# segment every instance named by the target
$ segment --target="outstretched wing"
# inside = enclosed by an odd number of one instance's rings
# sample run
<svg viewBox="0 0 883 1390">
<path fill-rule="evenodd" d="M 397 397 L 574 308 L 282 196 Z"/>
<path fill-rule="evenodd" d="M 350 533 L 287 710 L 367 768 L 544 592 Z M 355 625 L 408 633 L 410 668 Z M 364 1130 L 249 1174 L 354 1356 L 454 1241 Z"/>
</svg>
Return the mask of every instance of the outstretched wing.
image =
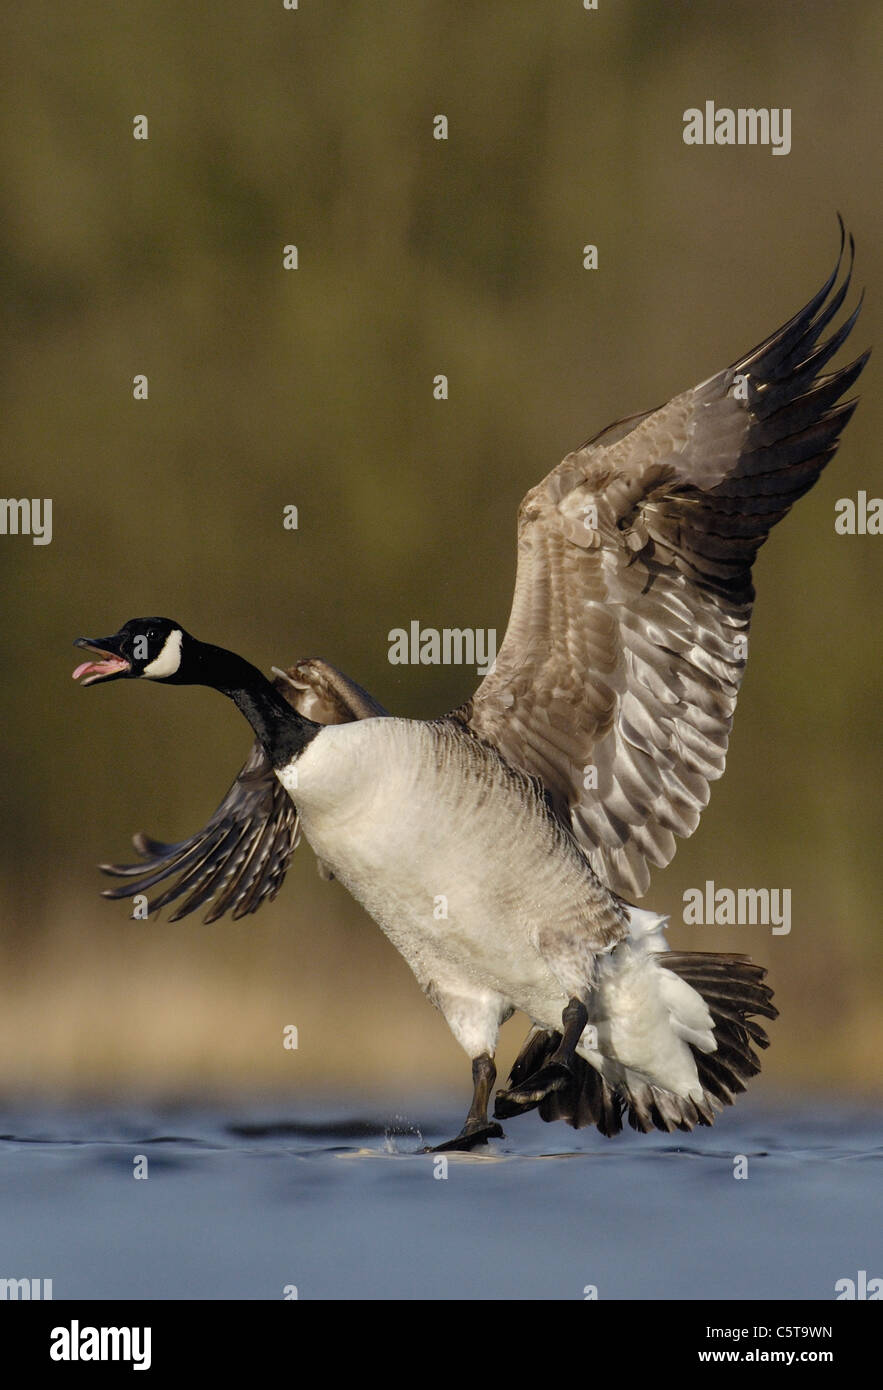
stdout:
<svg viewBox="0 0 883 1390">
<path fill-rule="evenodd" d="M 149 914 L 175 901 L 179 903 L 169 920 L 176 921 L 210 902 L 204 921 L 211 924 L 230 910 L 235 920 L 256 911 L 264 901 L 273 899 L 283 882 L 292 853 L 300 840 L 296 808 L 275 775 L 260 743 L 256 741 L 243 767 L 205 828 L 177 844 L 165 844 L 140 833 L 133 837 L 133 845 L 144 862 L 134 865 L 100 865 L 103 873 L 126 880 L 102 895 L 113 900 L 147 893 L 161 883 L 162 891 L 147 904 Z M 278 675 L 273 685 L 306 717 L 325 725 L 382 716 L 387 713 L 372 697 L 328 663 L 314 658 L 299 663 Z"/>
<path fill-rule="evenodd" d="M 205 828 L 177 844 L 166 844 L 139 832 L 133 838 L 134 847 L 144 862 L 133 865 L 100 864 L 101 871 L 126 881 L 102 892 L 104 897 L 118 899 L 147 893 L 161 883 L 163 890 L 148 903 L 149 914 L 175 901 L 181 900 L 169 920 L 177 921 L 211 900 L 213 904 L 203 920 L 214 922 L 231 909 L 235 919 L 256 911 L 263 901 L 274 898 L 285 876 L 290 856 L 300 840 L 296 808 L 274 774 L 259 743 L 255 743 L 244 766 Z"/>
<path fill-rule="evenodd" d="M 837 403 L 856 380 L 869 354 L 831 374 L 819 375 L 854 326 L 860 306 L 818 347 L 822 333 L 844 301 L 852 266 L 834 294 L 844 250 L 841 222 L 841 251 L 832 276 L 799 314 L 736 364 L 656 410 L 613 426 L 569 456 L 524 498 L 519 515 L 517 580 L 509 626 L 494 667 L 469 702 L 453 714 L 498 748 L 509 762 L 541 778 L 604 882 L 625 896 L 641 896 L 649 884 L 649 865 L 665 866 L 676 852 L 675 836 L 690 836 L 709 797 L 709 783 L 721 776 L 745 659 L 753 598 L 751 564 L 771 528 L 813 484 L 832 455 L 856 402 Z"/>
</svg>

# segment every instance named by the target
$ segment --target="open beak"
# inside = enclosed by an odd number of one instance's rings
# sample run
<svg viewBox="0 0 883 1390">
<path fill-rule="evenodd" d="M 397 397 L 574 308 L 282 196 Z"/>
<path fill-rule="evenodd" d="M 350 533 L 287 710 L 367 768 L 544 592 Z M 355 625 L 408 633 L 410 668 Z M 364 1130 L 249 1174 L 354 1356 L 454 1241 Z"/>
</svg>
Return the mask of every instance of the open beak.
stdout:
<svg viewBox="0 0 883 1390">
<path fill-rule="evenodd" d="M 86 686 L 99 681 L 117 678 L 128 673 L 132 669 L 129 660 L 122 656 L 119 649 L 121 640 L 119 634 L 111 637 L 99 639 L 78 638 L 73 644 L 99 656 L 103 659 L 84 662 L 73 671 L 72 676 L 73 680 L 81 680 L 81 685 Z"/>
</svg>

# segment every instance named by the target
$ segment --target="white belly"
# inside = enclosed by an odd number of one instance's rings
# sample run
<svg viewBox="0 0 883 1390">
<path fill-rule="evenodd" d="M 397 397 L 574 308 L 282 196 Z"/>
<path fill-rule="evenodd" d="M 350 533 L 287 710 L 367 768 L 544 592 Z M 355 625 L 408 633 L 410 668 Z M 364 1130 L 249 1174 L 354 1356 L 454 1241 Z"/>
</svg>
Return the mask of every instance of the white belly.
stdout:
<svg viewBox="0 0 883 1390">
<path fill-rule="evenodd" d="M 377 921 L 426 988 L 440 967 L 472 983 L 496 991 L 546 1027 L 558 1026 L 567 995 L 536 945 L 539 932 L 551 924 L 603 948 L 598 919 L 611 914 L 610 895 L 588 873 L 584 860 L 506 769 L 469 741 L 410 720 L 378 719 L 327 728 L 308 746 L 295 765 L 296 785 L 285 770 L 280 776 L 298 806 L 303 831 L 314 850 Z"/>
</svg>

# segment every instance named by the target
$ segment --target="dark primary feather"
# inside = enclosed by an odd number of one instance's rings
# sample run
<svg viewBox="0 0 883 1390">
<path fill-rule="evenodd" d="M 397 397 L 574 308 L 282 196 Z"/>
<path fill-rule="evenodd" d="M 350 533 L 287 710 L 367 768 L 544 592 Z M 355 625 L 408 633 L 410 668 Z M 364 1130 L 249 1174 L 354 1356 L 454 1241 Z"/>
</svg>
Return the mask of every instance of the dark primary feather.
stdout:
<svg viewBox="0 0 883 1390">
<path fill-rule="evenodd" d="M 235 920 L 255 911 L 278 892 L 299 839 L 298 814 L 289 794 L 283 789 L 257 740 L 242 768 L 206 827 L 177 844 L 166 844 L 139 833 L 133 837 L 133 845 L 144 862 L 134 865 L 100 865 L 103 873 L 127 880 L 102 894 L 114 900 L 147 893 L 159 884 L 166 885 L 148 904 L 148 914 L 177 901 L 169 920 L 177 921 L 211 901 L 211 907 L 203 921 L 213 923 L 230 910 Z M 274 680 L 274 685 L 296 709 L 317 722 L 329 724 L 387 715 L 372 697 L 328 663 L 316 658 L 298 663 Z"/>
</svg>

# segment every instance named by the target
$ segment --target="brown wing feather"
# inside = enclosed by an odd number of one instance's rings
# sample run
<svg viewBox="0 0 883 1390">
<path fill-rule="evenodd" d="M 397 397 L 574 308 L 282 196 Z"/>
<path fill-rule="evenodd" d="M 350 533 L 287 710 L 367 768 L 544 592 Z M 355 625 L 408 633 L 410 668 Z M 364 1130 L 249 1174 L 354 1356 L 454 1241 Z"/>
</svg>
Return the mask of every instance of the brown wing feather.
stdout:
<svg viewBox="0 0 883 1390">
<path fill-rule="evenodd" d="M 819 347 L 821 334 L 846 297 L 852 265 L 834 295 L 843 253 L 843 241 L 834 273 L 802 311 L 741 361 L 657 410 L 611 427 L 568 457 L 525 497 L 519 512 L 517 580 L 510 622 L 494 668 L 456 717 L 496 745 L 510 763 L 541 777 L 604 881 L 625 896 L 641 896 L 649 884 L 649 865 L 665 866 L 675 853 L 675 837 L 691 835 L 709 798 L 709 784 L 722 774 L 743 669 L 753 598 L 750 566 L 771 528 L 813 483 L 834 452 L 856 402 L 836 404 L 856 380 L 869 354 L 827 376 L 818 374 L 851 332 L 859 308 Z"/>
</svg>

